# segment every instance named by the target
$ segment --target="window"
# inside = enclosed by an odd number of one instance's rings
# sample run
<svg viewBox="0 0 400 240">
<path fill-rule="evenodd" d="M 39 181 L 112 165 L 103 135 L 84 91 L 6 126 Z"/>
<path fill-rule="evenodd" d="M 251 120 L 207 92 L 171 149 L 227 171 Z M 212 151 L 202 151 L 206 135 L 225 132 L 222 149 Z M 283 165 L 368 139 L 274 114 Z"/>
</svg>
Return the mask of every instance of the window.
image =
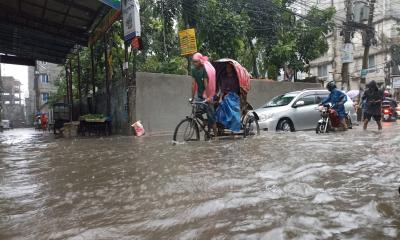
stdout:
<svg viewBox="0 0 400 240">
<path fill-rule="evenodd" d="M 47 65 L 47 62 L 43 61 L 41 61 L 42 66 L 43 65 Z"/>
<path fill-rule="evenodd" d="M 48 83 L 49 82 L 48 77 L 48 75 L 46 74 L 41 74 L 40 77 L 40 81 L 43 83 Z"/>
<path fill-rule="evenodd" d="M 302 97 L 299 101 L 304 101 L 304 106 L 311 105 L 315 104 L 315 95 L 310 95 Z"/>
<path fill-rule="evenodd" d="M 391 38 L 394 38 L 399 37 L 399 30 L 397 25 L 395 23 L 391 28 L 391 32 L 390 34 Z"/>
<path fill-rule="evenodd" d="M 322 65 L 324 66 L 319 66 L 318 69 L 318 77 L 323 78 L 328 78 L 328 70 L 327 65 Z"/>
<path fill-rule="evenodd" d="M 370 55 L 368 58 L 368 72 L 371 73 L 376 72 L 376 66 L 375 59 L 375 55 Z"/>
<path fill-rule="evenodd" d="M 328 98 L 329 94 L 319 94 L 318 96 L 317 94 L 316 100 L 316 104 L 321 104 L 323 100 L 326 100 L 324 99 Z"/>
<path fill-rule="evenodd" d="M 266 104 L 262 107 L 264 108 L 275 107 L 285 106 L 292 102 L 292 101 L 295 97 L 295 95 L 285 94 L 287 95 L 284 95 L 278 96 L 274 98 Z"/>
<path fill-rule="evenodd" d="M 47 103 L 49 99 L 49 93 L 43 93 L 41 94 L 42 98 L 42 102 L 44 103 Z"/>
</svg>

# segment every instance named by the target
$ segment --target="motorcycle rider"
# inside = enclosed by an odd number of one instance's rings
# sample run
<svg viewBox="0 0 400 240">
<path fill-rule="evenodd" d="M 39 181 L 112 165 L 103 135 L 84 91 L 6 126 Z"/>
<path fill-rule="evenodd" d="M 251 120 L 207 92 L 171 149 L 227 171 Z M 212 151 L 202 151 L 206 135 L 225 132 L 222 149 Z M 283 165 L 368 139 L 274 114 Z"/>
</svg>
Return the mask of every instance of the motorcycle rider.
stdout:
<svg viewBox="0 0 400 240">
<path fill-rule="evenodd" d="M 339 116 L 343 131 L 346 131 L 348 128 L 346 121 L 346 113 L 345 109 L 344 104 L 347 100 L 347 95 L 341 91 L 338 90 L 336 85 L 334 81 L 331 81 L 327 83 L 326 87 L 330 92 L 329 96 L 320 104 L 322 105 L 326 105 L 324 104 L 330 103 L 333 105 L 333 109 L 337 112 L 338 116 Z"/>
<path fill-rule="evenodd" d="M 397 119 L 398 118 L 396 109 L 398 104 L 396 100 L 392 98 L 392 94 L 387 91 L 385 91 L 384 94 L 384 101 L 389 102 L 391 108 L 395 118 Z"/>
</svg>

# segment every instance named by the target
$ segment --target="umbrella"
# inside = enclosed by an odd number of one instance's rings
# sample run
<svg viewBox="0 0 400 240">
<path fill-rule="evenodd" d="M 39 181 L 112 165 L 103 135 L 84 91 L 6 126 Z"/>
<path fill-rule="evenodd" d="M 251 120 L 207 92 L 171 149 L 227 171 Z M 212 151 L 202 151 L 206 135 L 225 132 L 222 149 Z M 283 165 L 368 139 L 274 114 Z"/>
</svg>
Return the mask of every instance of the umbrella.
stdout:
<svg viewBox="0 0 400 240">
<path fill-rule="evenodd" d="M 352 99 L 356 97 L 360 94 L 360 91 L 358 90 L 351 90 L 347 92 L 347 95 L 350 96 L 348 97 Z"/>
</svg>

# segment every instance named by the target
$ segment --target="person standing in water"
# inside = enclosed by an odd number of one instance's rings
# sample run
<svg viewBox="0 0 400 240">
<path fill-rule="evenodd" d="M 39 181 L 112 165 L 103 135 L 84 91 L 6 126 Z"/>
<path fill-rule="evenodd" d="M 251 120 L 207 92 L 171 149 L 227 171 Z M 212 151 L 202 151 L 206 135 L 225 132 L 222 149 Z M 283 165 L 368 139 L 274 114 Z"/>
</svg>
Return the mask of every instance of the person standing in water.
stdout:
<svg viewBox="0 0 400 240">
<path fill-rule="evenodd" d="M 44 131 L 46 131 L 47 127 L 47 121 L 48 121 L 47 117 L 45 113 L 42 113 L 40 119 L 41 125 L 41 129 Z"/>
<path fill-rule="evenodd" d="M 380 130 L 382 130 L 381 117 L 381 109 L 383 97 L 383 92 L 379 90 L 375 81 L 371 81 L 368 85 L 368 89 L 365 92 L 362 98 L 362 100 L 366 102 L 366 109 L 364 113 L 364 124 L 363 129 L 367 131 L 368 124 L 371 120 L 372 116 L 377 123 L 379 131 Z"/>
</svg>

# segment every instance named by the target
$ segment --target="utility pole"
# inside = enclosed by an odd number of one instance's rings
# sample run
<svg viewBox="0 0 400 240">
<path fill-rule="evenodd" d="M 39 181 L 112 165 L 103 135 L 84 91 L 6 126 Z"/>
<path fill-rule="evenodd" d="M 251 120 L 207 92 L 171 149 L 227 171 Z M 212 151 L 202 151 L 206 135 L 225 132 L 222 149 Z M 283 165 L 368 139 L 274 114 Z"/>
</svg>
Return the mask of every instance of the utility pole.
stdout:
<svg viewBox="0 0 400 240">
<path fill-rule="evenodd" d="M 337 30 L 336 25 L 333 31 L 333 54 L 332 69 L 332 76 L 334 81 L 336 82 L 337 66 L 336 60 L 337 58 Z M 334 2 L 334 0 L 331 0 L 331 7 L 333 8 L 335 7 Z"/>
<path fill-rule="evenodd" d="M 73 73 L 72 65 L 72 61 L 73 60 L 69 59 L 68 67 L 69 69 L 68 73 L 69 73 L 68 79 L 69 81 L 68 85 L 69 89 L 69 93 L 70 115 L 70 120 L 71 122 L 75 120 L 74 109 L 74 103 L 73 84 L 73 80 L 72 71 Z"/>
<path fill-rule="evenodd" d="M 372 41 L 375 37 L 375 30 L 373 26 L 374 11 L 375 7 L 374 5 L 376 1 L 377 0 L 371 0 L 370 2 L 368 22 L 363 35 L 364 52 L 362 64 L 362 71 L 366 71 L 369 67 L 368 58 L 369 60 L 369 52 L 371 44 L 371 39 Z M 361 74 L 360 89 L 362 91 L 364 90 L 366 82 L 366 74 Z"/>
<path fill-rule="evenodd" d="M 95 93 L 96 89 L 95 78 L 95 67 L 94 58 L 94 54 L 93 43 L 90 47 L 90 51 L 91 65 L 91 74 L 92 92 L 92 106 L 91 113 L 96 113 L 96 108 Z"/>
<path fill-rule="evenodd" d="M 78 50 L 77 53 L 77 72 L 78 88 L 79 106 L 79 111 L 78 115 L 79 117 L 82 113 L 82 101 L 81 84 L 81 69 L 80 54 L 80 50 Z"/>
<path fill-rule="evenodd" d="M 40 99 L 39 82 L 39 78 L 40 74 L 38 68 L 38 61 L 35 61 L 34 77 L 34 81 L 35 99 L 35 105 L 36 111 L 35 116 L 40 110 Z"/>
<path fill-rule="evenodd" d="M 344 25 L 343 34 L 345 47 L 347 44 L 351 44 L 351 40 L 352 28 L 350 23 L 352 20 L 352 13 L 351 0 L 346 0 L 346 21 Z M 350 81 L 349 68 L 349 64 L 348 62 L 344 62 L 343 64 L 342 62 L 342 69 L 341 73 L 342 81 L 341 87 L 343 91 L 345 85 L 347 86 L 347 90 L 351 89 L 350 88 Z"/>
<path fill-rule="evenodd" d="M 110 89 L 110 73 L 109 56 L 110 52 L 109 45 L 109 35 L 110 34 L 106 33 L 103 40 L 104 48 L 105 71 L 105 75 L 106 95 L 106 112 L 107 116 L 111 116 L 111 108 Z"/>
<path fill-rule="evenodd" d="M 65 66 L 65 72 L 66 88 L 66 96 L 65 103 L 68 104 L 70 103 L 69 90 L 69 76 L 68 61 L 66 61 Z"/>
</svg>

